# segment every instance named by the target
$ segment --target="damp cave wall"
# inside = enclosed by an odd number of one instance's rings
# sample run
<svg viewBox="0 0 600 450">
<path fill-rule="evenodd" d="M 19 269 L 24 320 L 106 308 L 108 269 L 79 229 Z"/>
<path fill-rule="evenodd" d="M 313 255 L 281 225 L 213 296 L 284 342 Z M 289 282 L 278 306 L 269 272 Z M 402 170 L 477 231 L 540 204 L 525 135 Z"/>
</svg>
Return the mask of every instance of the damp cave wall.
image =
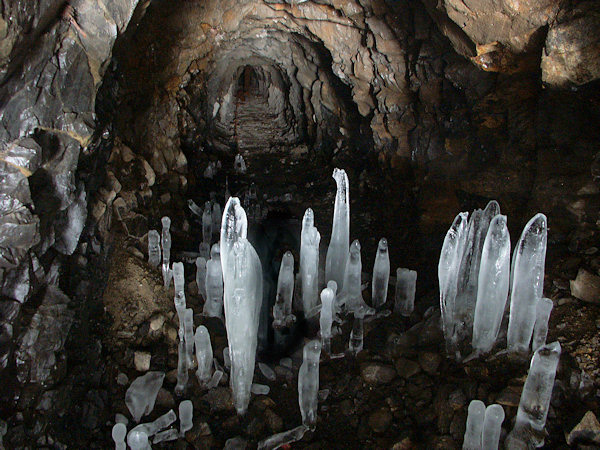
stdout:
<svg viewBox="0 0 600 450">
<path fill-rule="evenodd" d="M 597 151 L 600 102 L 597 80 L 600 74 L 600 17 L 596 2 L 516 2 L 474 1 L 467 12 L 460 2 L 321 1 L 317 2 L 229 1 L 134 1 L 93 2 L 89 0 L 27 2 L 3 0 L 0 29 L 0 368 L 15 381 L 5 395 L 7 408 L 14 408 L 19 390 L 31 384 L 47 386 L 61 381 L 53 361 L 60 360 L 70 325 L 77 319 L 69 308 L 70 298 L 52 286 L 60 286 L 70 295 L 67 280 L 70 257 L 100 250 L 114 211 L 118 218 L 135 209 L 124 226 L 136 227 L 153 191 L 185 196 L 190 167 L 204 162 L 197 149 L 223 153 L 232 152 L 232 104 L 240 72 L 247 65 L 260 68 L 269 105 L 276 109 L 285 137 L 275 145 L 292 147 L 307 144 L 316 151 L 334 147 L 346 155 L 366 151 L 389 173 L 413 179 L 418 227 L 433 234 L 443 232 L 457 212 L 479 206 L 484 199 L 495 198 L 521 225 L 535 209 L 550 215 L 551 240 L 576 246 L 593 234 L 598 216 Z M 131 171 L 121 176 L 104 170 L 115 141 L 131 163 Z M 52 347 L 41 345 L 47 336 L 57 337 Z M 33 328 L 41 326 L 45 333 L 36 338 Z M 426 243 L 432 255 L 439 242 Z M 33 357 L 38 347 L 44 348 L 40 358 Z"/>
</svg>

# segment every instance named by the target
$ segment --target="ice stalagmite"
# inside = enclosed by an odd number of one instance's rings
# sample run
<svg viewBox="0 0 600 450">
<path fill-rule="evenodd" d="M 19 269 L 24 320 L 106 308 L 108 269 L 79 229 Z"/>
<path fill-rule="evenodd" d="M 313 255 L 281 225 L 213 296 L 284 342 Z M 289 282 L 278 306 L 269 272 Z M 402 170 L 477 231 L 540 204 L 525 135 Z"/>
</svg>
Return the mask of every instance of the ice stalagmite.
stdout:
<svg viewBox="0 0 600 450">
<path fill-rule="evenodd" d="M 247 169 L 246 166 L 243 156 L 241 154 L 237 154 L 234 159 L 234 169 L 236 173 L 241 174 L 245 174 Z"/>
<path fill-rule="evenodd" d="M 220 257 L 222 269 L 222 275 L 224 282 L 233 269 L 233 263 L 230 263 L 231 253 L 234 243 L 243 238 L 244 240 L 247 236 L 247 230 L 248 224 L 246 214 L 240 203 L 239 198 L 235 197 L 230 197 L 227 201 L 223 214 L 221 225 L 220 238 Z"/>
<path fill-rule="evenodd" d="M 381 308 L 387 300 L 387 296 L 390 271 L 390 264 L 387 239 L 383 238 L 379 241 L 373 269 L 372 284 L 372 306 L 375 308 Z"/>
<path fill-rule="evenodd" d="M 364 316 L 368 314 L 373 314 L 374 310 L 368 307 L 364 301 L 362 296 L 361 281 L 362 262 L 361 261 L 361 247 L 359 241 L 355 239 L 350 247 L 349 251 L 344 278 L 343 290 L 341 294 L 343 296 L 346 308 L 356 316 Z"/>
<path fill-rule="evenodd" d="M 180 436 L 184 436 L 188 430 L 192 429 L 193 425 L 193 403 L 189 400 L 183 400 L 179 405 Z"/>
<path fill-rule="evenodd" d="M 174 389 L 175 394 L 179 396 L 183 395 L 187 385 L 189 377 L 188 372 L 188 360 L 186 351 L 184 338 L 182 333 L 179 334 L 178 353 L 177 380 L 177 383 Z"/>
<path fill-rule="evenodd" d="M 333 312 L 334 292 L 329 288 L 324 288 L 321 293 L 321 300 L 320 323 L 320 333 L 322 345 L 322 349 L 328 354 L 332 351 L 330 345 L 331 339 L 331 329 L 333 317 Z"/>
<path fill-rule="evenodd" d="M 520 400 L 514 427 L 505 442 L 506 448 L 532 448 L 544 446 L 544 428 L 550 403 L 557 368 L 561 352 L 561 347 L 558 341 L 539 347 L 532 358 L 528 375 L 524 385 Z"/>
<path fill-rule="evenodd" d="M 186 308 L 184 315 L 184 335 L 188 368 L 193 366 L 194 340 L 193 312 L 192 308 Z"/>
<path fill-rule="evenodd" d="M 394 311 L 396 314 L 400 314 L 408 318 L 412 313 L 414 309 L 414 304 L 416 288 L 417 273 L 416 271 L 403 268 L 398 268 L 396 272 L 396 281 L 395 298 Z"/>
<path fill-rule="evenodd" d="M 474 321 L 472 344 L 477 353 L 484 353 L 491 350 L 497 338 L 508 295 L 510 272 L 510 238 L 507 226 L 507 216 L 497 215 L 492 221 L 486 236 L 483 248 L 479 273 L 478 287 Z"/>
<path fill-rule="evenodd" d="M 223 307 L 223 297 L 224 293 L 222 269 L 220 261 L 211 258 L 206 265 L 206 274 L 205 283 L 206 299 L 203 310 L 203 315 L 210 317 L 222 317 Z"/>
<path fill-rule="evenodd" d="M 167 427 L 176 421 L 177 417 L 172 409 L 166 413 L 154 420 L 153 422 L 140 424 L 131 430 L 134 431 L 144 431 L 148 437 L 154 436 L 158 432 L 163 429 Z"/>
<path fill-rule="evenodd" d="M 162 271 L 164 286 L 168 288 L 170 284 L 171 279 L 170 262 L 171 240 L 170 228 L 171 222 L 169 217 L 166 216 L 161 218 L 162 228 L 162 242 L 161 240 L 162 248 Z"/>
<path fill-rule="evenodd" d="M 302 224 L 301 241 L 300 266 L 300 271 L 302 299 L 302 307 L 306 318 L 314 315 L 314 311 L 318 303 L 319 288 L 318 283 L 319 250 L 320 238 L 320 234 L 314 224 L 314 214 L 312 209 L 308 208 L 305 213 Z"/>
<path fill-rule="evenodd" d="M 160 234 L 155 230 L 150 230 L 148 233 L 148 262 L 151 267 L 156 268 L 160 265 L 161 261 Z"/>
<path fill-rule="evenodd" d="M 545 215 L 539 213 L 528 222 L 525 227 L 515 249 L 513 260 L 513 275 L 511 292 L 510 315 L 508 328 L 507 343 L 509 352 L 517 352 L 524 353 L 528 352 L 536 317 L 536 307 L 543 294 L 544 269 L 547 243 L 547 220 Z"/>
<path fill-rule="evenodd" d="M 195 343 L 196 357 L 198 365 L 196 375 L 201 386 L 205 385 L 210 381 L 211 377 L 213 358 L 213 352 L 209 333 L 207 328 L 203 325 L 197 327 L 194 338 Z"/>
<path fill-rule="evenodd" d="M 273 328 L 289 327 L 295 321 L 295 317 L 292 313 L 292 302 L 294 286 L 294 258 L 291 252 L 287 251 L 283 256 L 281 262 L 277 286 L 277 291 L 275 304 L 273 308 Z"/>
<path fill-rule="evenodd" d="M 121 423 L 116 423 L 112 429 L 112 437 L 115 443 L 115 450 L 126 450 L 125 438 L 127 434 L 127 430 L 125 425 Z"/>
<path fill-rule="evenodd" d="M 553 301 L 548 298 L 541 298 L 536 305 L 536 317 L 533 334 L 532 343 L 532 350 L 534 351 L 545 344 L 548 331 L 548 324 L 551 312 L 553 308 Z"/>
<path fill-rule="evenodd" d="M 464 432 L 463 450 L 478 450 L 482 449 L 482 433 L 485 415 L 485 404 L 479 400 L 474 400 L 469 403 L 465 434 Z"/>
<path fill-rule="evenodd" d="M 213 222 L 212 217 L 212 209 L 211 205 L 209 201 L 206 201 L 202 217 L 202 228 L 203 242 L 210 244 L 212 237 L 212 226 Z"/>
<path fill-rule="evenodd" d="M 351 354 L 356 355 L 363 349 L 364 329 L 364 321 L 363 317 L 359 316 L 355 316 L 352 329 L 350 335 L 349 340 L 349 344 L 348 349 Z"/>
<path fill-rule="evenodd" d="M 198 257 L 196 260 L 196 282 L 198 289 L 199 293 L 206 302 L 207 297 L 206 292 L 206 286 L 207 262 L 204 257 Z"/>
<path fill-rule="evenodd" d="M 180 336 L 183 336 L 184 330 L 184 319 L 186 308 L 186 301 L 184 289 L 185 280 L 184 275 L 184 268 L 183 263 L 179 262 L 177 263 L 173 263 L 173 270 L 172 268 L 175 294 L 174 301 L 179 321 L 179 332 Z"/>
<path fill-rule="evenodd" d="M 327 281 L 332 280 L 336 281 L 339 290 L 343 290 L 344 277 L 349 248 L 350 222 L 349 184 L 346 172 L 342 169 L 336 168 L 333 173 L 333 177 L 336 181 L 337 189 L 334 206 L 334 210 L 331 239 L 328 248 L 326 256 L 325 273 Z"/>
<path fill-rule="evenodd" d="M 221 232 L 220 231 L 222 216 L 221 208 L 219 203 L 215 201 L 213 204 L 212 209 L 212 233 L 217 235 Z"/>
<path fill-rule="evenodd" d="M 317 418 L 317 405 L 319 385 L 319 364 L 321 349 L 321 343 L 317 340 L 312 340 L 305 345 L 303 351 L 303 362 L 299 370 L 298 377 L 298 387 L 299 403 L 303 424 L 313 430 L 315 429 Z"/>
<path fill-rule="evenodd" d="M 127 443 L 132 450 L 146 450 L 151 448 L 148 439 L 148 435 L 144 431 L 138 430 L 131 430 L 128 434 L 127 439 Z"/>
<path fill-rule="evenodd" d="M 495 450 L 499 448 L 499 441 L 501 433 L 501 427 L 503 420 L 504 422 L 505 414 L 501 405 L 497 404 L 492 404 L 486 408 L 482 433 L 482 450 Z"/>
<path fill-rule="evenodd" d="M 221 247 L 222 251 L 221 258 L 226 262 L 225 273 L 225 307 L 226 327 L 231 359 L 231 366 L 230 383 L 233 393 L 234 404 L 238 414 L 245 414 L 248 405 L 254 370 L 260 307 L 262 302 L 262 268 L 258 255 L 252 246 L 244 237 L 240 237 L 233 245 L 231 252 L 227 252 L 227 246 L 222 243 Z"/>
<path fill-rule="evenodd" d="M 438 272 L 440 295 L 440 302 L 442 325 L 448 356 L 455 357 L 458 350 L 458 337 L 455 333 L 455 303 L 457 290 L 458 272 L 465 245 L 468 213 L 463 212 L 457 215 L 451 227 L 446 234 L 442 248 L 438 268 Z"/>
</svg>

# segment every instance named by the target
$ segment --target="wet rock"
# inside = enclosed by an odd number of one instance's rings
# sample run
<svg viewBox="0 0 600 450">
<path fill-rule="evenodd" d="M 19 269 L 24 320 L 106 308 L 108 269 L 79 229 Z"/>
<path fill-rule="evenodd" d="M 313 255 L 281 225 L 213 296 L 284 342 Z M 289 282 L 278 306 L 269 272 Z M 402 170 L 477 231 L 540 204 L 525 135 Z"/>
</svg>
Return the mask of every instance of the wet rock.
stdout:
<svg viewBox="0 0 600 450">
<path fill-rule="evenodd" d="M 213 448 L 214 444 L 213 439 L 212 432 L 208 423 L 204 422 L 197 421 L 190 430 L 185 433 L 185 438 L 188 443 L 192 444 L 194 449 L 208 449 Z"/>
<path fill-rule="evenodd" d="M 428 373 L 428 374 L 432 375 L 436 373 L 442 360 L 442 356 L 440 354 L 431 352 L 423 352 L 419 353 L 418 360 L 419 358 L 419 363 L 424 372 Z"/>
<path fill-rule="evenodd" d="M 586 302 L 598 304 L 600 303 L 600 277 L 589 272 L 582 268 L 579 268 L 576 279 L 570 281 L 571 294 L 575 297 Z"/>
<path fill-rule="evenodd" d="M 169 391 L 162 387 L 161 387 L 158 392 L 156 400 L 156 406 L 162 409 L 173 409 L 175 406 L 175 401 L 173 395 Z"/>
<path fill-rule="evenodd" d="M 150 364 L 152 355 L 148 352 L 140 351 L 136 351 L 134 354 L 134 365 L 136 370 L 140 372 L 147 372 L 150 368 Z"/>
<path fill-rule="evenodd" d="M 129 380 L 128 376 L 124 373 L 119 373 L 117 376 L 116 381 L 118 385 L 123 386 L 127 385 L 129 382 Z"/>
<path fill-rule="evenodd" d="M 273 410 L 269 409 L 265 409 L 264 415 L 267 426 L 272 434 L 273 434 L 283 431 L 283 422 L 282 418 L 277 415 Z"/>
<path fill-rule="evenodd" d="M 387 365 L 376 363 L 369 363 L 361 366 L 361 375 L 364 381 L 369 384 L 374 385 L 378 385 L 390 383 L 396 376 L 396 372 L 393 367 Z"/>
<path fill-rule="evenodd" d="M 211 412 L 226 412 L 234 410 L 234 406 L 231 392 L 229 388 L 220 386 L 216 388 L 209 391 L 203 398 L 210 406 Z"/>
<path fill-rule="evenodd" d="M 495 402 L 503 406 L 518 407 L 521 395 L 522 386 L 509 386 L 500 392 L 495 400 Z"/>
<path fill-rule="evenodd" d="M 372 430 L 377 433 L 382 433 L 386 431 L 389 427 L 391 423 L 392 419 L 392 415 L 388 407 L 383 407 L 369 414 L 368 423 Z"/>
<path fill-rule="evenodd" d="M 418 373 L 421 369 L 420 365 L 416 362 L 405 358 L 399 358 L 394 361 L 395 368 L 399 376 L 403 378 L 407 379 L 414 375 Z"/>
<path fill-rule="evenodd" d="M 600 424 L 594 413 L 588 410 L 581 420 L 571 431 L 567 436 L 567 443 L 570 447 L 575 444 L 586 445 L 595 445 L 600 446 Z"/>
</svg>

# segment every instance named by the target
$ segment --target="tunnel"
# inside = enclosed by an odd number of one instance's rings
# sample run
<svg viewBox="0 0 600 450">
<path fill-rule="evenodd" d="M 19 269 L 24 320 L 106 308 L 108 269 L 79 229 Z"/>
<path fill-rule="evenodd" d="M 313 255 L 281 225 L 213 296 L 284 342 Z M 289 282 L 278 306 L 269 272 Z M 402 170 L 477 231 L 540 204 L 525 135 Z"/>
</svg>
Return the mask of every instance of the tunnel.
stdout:
<svg viewBox="0 0 600 450">
<path fill-rule="evenodd" d="M 600 221 L 600 12 L 595 1 L 396 0 L 112 0 L 4 0 L 0 6 L 0 369 L 0 448 L 112 448 L 114 432 L 132 434 L 139 422 L 154 448 L 460 448 L 468 439 L 474 406 L 499 404 L 505 417 L 498 427 L 499 448 L 515 448 L 536 361 L 555 344 L 561 349 L 540 429 L 529 433 L 523 448 L 586 448 L 600 445 Z M 477 305 L 494 295 L 482 290 L 481 257 L 492 252 L 491 222 L 500 227 L 505 219 L 505 265 L 489 271 L 505 284 L 493 348 L 478 354 L 471 342 Z M 546 346 L 515 355 L 509 347 L 519 273 L 536 276 L 535 305 L 548 308 Z M 239 342 L 251 344 L 251 394 L 241 415 L 234 386 L 233 300 L 259 282 L 255 314 L 239 323 L 251 330 Z M 343 236 L 344 285 L 356 284 L 357 294 L 341 288 L 335 295 L 330 342 L 322 335 L 323 293 L 328 289 L 330 248 L 340 237 L 334 222 L 348 210 L 348 235 Z M 228 221 L 247 220 L 232 236 L 259 277 L 234 284 L 248 272 L 225 262 L 232 254 L 223 248 Z M 144 375 L 161 379 L 141 420 L 131 408 L 132 389 Z M 209 381 L 200 378 L 201 350 L 183 323 L 186 307 L 195 331 L 204 326 L 210 338 Z M 403 283 L 400 268 L 416 272 L 414 307 L 401 313 L 397 305 Z M 471 294 L 470 320 L 448 320 L 448 296 L 464 301 L 461 289 Z M 290 313 L 278 323 L 284 293 L 283 263 L 292 254 Z M 315 383 L 306 388 L 307 359 L 319 345 Z M 524 248 L 538 238 L 544 249 L 527 263 L 518 263 Z M 305 306 L 308 274 L 314 274 L 314 310 Z M 316 240 L 315 267 L 304 264 L 309 239 Z M 208 288 L 217 290 L 218 315 L 209 312 Z M 307 392 L 312 388 L 314 421 L 307 425 Z M 463 239 L 457 260 L 448 256 L 456 236 Z M 149 424 L 174 416 L 161 430 L 149 431 Z M 530 223 L 540 212 L 544 218 L 543 234 Z M 382 304 L 375 299 L 381 276 L 385 278 Z M 461 338 L 460 350 L 448 344 L 452 331 Z M 189 407 L 194 417 L 188 429 L 182 412 Z M 182 363 L 185 344 L 197 350 Z M 341 169 L 348 180 L 346 187 L 334 176 Z M 358 248 L 359 264 L 349 265 Z M 207 282 L 213 269 L 221 278 Z"/>
</svg>

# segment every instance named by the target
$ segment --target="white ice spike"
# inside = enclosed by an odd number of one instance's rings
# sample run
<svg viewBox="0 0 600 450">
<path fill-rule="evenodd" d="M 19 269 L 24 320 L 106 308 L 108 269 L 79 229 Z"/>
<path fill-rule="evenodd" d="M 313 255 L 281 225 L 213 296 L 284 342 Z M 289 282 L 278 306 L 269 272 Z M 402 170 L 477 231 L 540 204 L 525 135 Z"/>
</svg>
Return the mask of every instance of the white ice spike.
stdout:
<svg viewBox="0 0 600 450">
<path fill-rule="evenodd" d="M 350 239 L 350 217 L 349 184 L 347 174 L 343 169 L 336 168 L 333 173 L 333 177 L 336 182 L 337 189 L 334 206 L 334 210 L 331 239 L 327 251 L 325 268 L 326 280 L 335 280 L 340 291 L 343 289 L 344 277 L 348 255 Z"/>
</svg>

